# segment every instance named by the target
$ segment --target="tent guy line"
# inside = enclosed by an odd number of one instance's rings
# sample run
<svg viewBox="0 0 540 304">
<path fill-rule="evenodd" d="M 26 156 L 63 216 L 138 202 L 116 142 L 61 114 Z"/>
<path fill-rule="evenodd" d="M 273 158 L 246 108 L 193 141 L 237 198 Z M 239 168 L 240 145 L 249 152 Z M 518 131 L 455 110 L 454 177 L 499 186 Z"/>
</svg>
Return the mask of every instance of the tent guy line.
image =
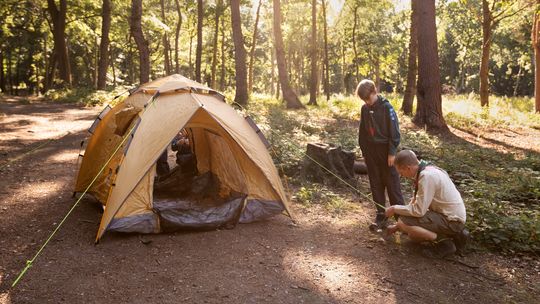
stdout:
<svg viewBox="0 0 540 304">
<path fill-rule="evenodd" d="M 328 172 L 342 182 L 359 194 L 375 205 L 386 209 L 386 207 L 379 204 L 375 202 L 372 198 L 365 194 L 355 187 L 330 170 L 303 151 L 303 149 L 298 145 L 291 140 L 290 141 L 287 137 L 283 137 L 273 130 L 271 129 L 267 129 L 274 135 L 283 139 L 297 148 L 303 156 L 307 157 L 317 165 L 323 169 Z M 249 111 L 243 107 L 243 106 L 235 102 L 233 103 L 238 106 L 247 112 Z M 277 155 L 274 149 L 273 153 Z"/>
<path fill-rule="evenodd" d="M 125 135 L 123 139 L 114 151 L 107 161 L 102 167 L 91 182 L 73 205 L 68 212 L 53 231 L 34 256 L 31 260 L 27 260 L 25 266 L 10 287 L 14 288 L 22 278 L 31 266 L 36 259 L 41 253 L 73 211 L 78 205 L 84 196 L 91 187 L 95 182 L 112 159 L 132 133 L 137 126 L 138 125 L 134 125 Z M 151 97 L 150 104 L 155 103 L 156 98 L 159 94 L 159 92 L 157 92 Z"/>
</svg>

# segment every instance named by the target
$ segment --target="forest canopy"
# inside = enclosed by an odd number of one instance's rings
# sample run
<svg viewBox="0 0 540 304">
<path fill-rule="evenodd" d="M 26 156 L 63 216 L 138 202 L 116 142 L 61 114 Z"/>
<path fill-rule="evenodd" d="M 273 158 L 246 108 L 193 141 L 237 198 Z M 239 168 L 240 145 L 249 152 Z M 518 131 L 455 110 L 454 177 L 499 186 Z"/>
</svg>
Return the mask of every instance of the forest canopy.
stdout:
<svg viewBox="0 0 540 304">
<path fill-rule="evenodd" d="M 65 86 L 94 89 L 98 87 L 100 64 L 105 64 L 105 84 L 101 89 L 140 83 L 140 60 L 136 37 L 130 29 L 133 2 L 129 1 L 60 0 L 24 1 L 4 0 L 0 12 L 0 90 L 10 94 L 42 94 L 51 89 Z M 280 2 L 283 45 L 290 85 L 297 95 L 308 95 L 312 81 L 312 57 L 316 59 L 317 93 L 351 94 L 359 80 L 366 77 L 375 80 L 383 91 L 402 93 L 405 89 L 409 53 L 411 1 L 369 0 L 335 0 L 327 1 L 289 0 Z M 479 73 L 482 61 L 483 32 L 482 27 L 483 2 L 488 2 L 495 23 L 491 29 L 489 61 L 489 92 L 496 95 L 515 96 L 534 96 L 534 53 L 531 40 L 535 11 L 533 1 L 436 0 L 436 17 L 440 72 L 443 93 L 478 93 L 480 89 Z M 222 91 L 233 90 L 236 83 L 235 46 L 232 28 L 231 3 L 221 0 L 190 1 L 170 0 L 142 1 L 141 26 L 143 37 L 148 47 L 150 80 L 172 73 L 178 73 Z M 250 92 L 277 94 L 278 81 L 273 29 L 273 6 L 271 1 L 237 1 Z M 312 5 L 316 5 L 316 58 L 311 53 L 312 17 Z M 110 14 L 109 25 L 103 23 L 105 14 Z M 100 62 L 100 54 L 107 57 L 105 63 Z M 103 49 L 104 36 L 109 45 Z"/>
</svg>

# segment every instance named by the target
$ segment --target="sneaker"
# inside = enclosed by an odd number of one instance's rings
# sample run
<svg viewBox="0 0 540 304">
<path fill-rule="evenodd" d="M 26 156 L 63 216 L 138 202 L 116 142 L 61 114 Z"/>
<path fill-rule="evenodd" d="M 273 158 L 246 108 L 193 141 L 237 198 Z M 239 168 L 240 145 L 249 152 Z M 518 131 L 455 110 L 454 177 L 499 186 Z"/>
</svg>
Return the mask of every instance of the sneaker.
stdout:
<svg viewBox="0 0 540 304">
<path fill-rule="evenodd" d="M 461 232 L 453 236 L 453 240 L 457 251 L 460 254 L 464 253 L 467 244 L 470 238 L 470 236 L 469 232 L 465 227 Z"/>
<path fill-rule="evenodd" d="M 385 217 L 384 213 L 377 213 L 376 217 L 374 222 L 370 224 L 369 229 L 372 231 L 377 231 L 385 229 L 387 227 L 388 223 L 386 216 Z"/>
<path fill-rule="evenodd" d="M 451 239 L 444 239 L 437 242 L 430 242 L 422 247 L 421 253 L 424 257 L 441 259 L 451 255 L 456 252 L 456 247 L 454 243 Z"/>
</svg>

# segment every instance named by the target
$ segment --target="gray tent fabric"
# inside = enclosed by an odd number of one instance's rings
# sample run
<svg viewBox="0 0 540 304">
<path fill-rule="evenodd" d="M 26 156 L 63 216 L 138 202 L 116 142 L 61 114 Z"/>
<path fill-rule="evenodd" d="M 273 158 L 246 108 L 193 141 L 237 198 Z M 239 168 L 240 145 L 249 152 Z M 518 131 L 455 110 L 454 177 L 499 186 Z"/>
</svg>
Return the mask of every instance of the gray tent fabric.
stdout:
<svg viewBox="0 0 540 304">
<path fill-rule="evenodd" d="M 249 199 L 245 207 L 239 220 L 240 223 L 249 223 L 265 219 L 281 213 L 285 210 L 281 202 L 275 201 L 265 201 L 254 199 Z"/>
<path fill-rule="evenodd" d="M 154 201 L 154 210 L 159 216 L 162 231 L 193 230 L 210 230 L 222 228 L 229 228 L 234 227 L 237 223 L 245 203 L 246 196 L 242 196 L 230 200 L 218 206 L 202 206 L 193 202 L 184 200 L 168 199 Z"/>
<path fill-rule="evenodd" d="M 109 231 L 131 233 L 129 232 L 148 233 L 156 233 L 160 232 L 159 227 L 158 218 L 156 214 L 152 213 L 143 214 L 137 215 L 121 218 L 117 218 L 112 220 L 108 228 Z"/>
</svg>

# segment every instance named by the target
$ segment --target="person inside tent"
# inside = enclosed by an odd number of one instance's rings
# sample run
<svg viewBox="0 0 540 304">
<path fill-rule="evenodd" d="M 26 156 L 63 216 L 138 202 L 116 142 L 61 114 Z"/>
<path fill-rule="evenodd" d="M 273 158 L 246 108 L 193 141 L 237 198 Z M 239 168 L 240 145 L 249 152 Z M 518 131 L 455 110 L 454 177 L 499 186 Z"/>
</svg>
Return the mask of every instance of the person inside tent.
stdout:
<svg viewBox="0 0 540 304">
<path fill-rule="evenodd" d="M 169 173 L 170 172 L 170 168 L 168 162 L 168 153 L 167 148 L 160 156 L 157 161 L 156 164 L 156 172 L 158 176 L 163 176 Z"/>
<path fill-rule="evenodd" d="M 154 186 L 154 191 L 156 195 L 176 196 L 183 195 L 191 190 L 193 181 L 197 174 L 196 158 L 192 152 L 188 132 L 183 128 L 175 137 L 171 143 L 171 149 L 176 152 L 176 162 L 178 165 L 173 168 L 167 173 L 163 175 L 160 174 L 160 165 L 163 169 L 167 160 L 166 156 L 162 161 L 163 154 L 158 160 L 156 164 L 156 168 L 158 179 Z M 167 156 L 167 150 L 163 153 Z"/>
<path fill-rule="evenodd" d="M 420 162 L 412 150 L 401 150 L 397 155 L 394 163 L 400 175 L 414 180 L 415 189 L 413 198 L 408 205 L 395 205 L 387 208 L 385 214 L 388 217 L 399 215 L 399 219 L 396 224 L 388 227 L 387 233 L 392 234 L 398 230 L 407 234 L 410 239 L 423 244 L 422 255 L 441 258 L 453 254 L 457 250 L 461 252 L 466 244 L 469 234 L 465 227 L 466 215 L 465 205 L 459 192 L 447 173 L 443 170 L 424 161 Z"/>
<path fill-rule="evenodd" d="M 195 158 L 192 152 L 189 136 L 186 130 L 182 129 L 175 138 L 172 143 L 171 147 L 173 151 L 176 151 L 176 162 L 180 168 L 183 173 L 196 173 L 196 165 Z"/>
</svg>

